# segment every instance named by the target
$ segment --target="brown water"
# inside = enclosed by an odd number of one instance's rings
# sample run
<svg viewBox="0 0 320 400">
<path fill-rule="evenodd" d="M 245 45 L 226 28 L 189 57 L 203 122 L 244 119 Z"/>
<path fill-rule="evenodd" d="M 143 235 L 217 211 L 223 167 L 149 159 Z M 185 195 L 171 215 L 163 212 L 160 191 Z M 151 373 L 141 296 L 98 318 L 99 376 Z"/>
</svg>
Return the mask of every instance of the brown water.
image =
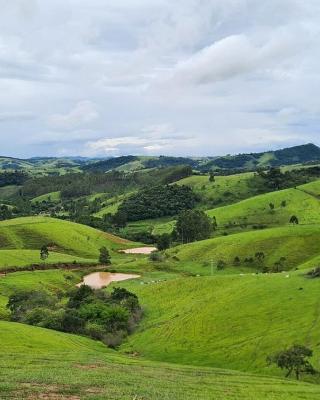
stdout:
<svg viewBox="0 0 320 400">
<path fill-rule="evenodd" d="M 130 279 L 139 278 L 140 276 L 141 275 L 129 274 L 120 273 L 100 272 L 95 272 L 88 275 L 84 276 L 83 281 L 77 285 L 79 287 L 84 284 L 89 286 L 93 289 L 99 289 L 107 286 L 112 282 L 122 281 Z"/>
<path fill-rule="evenodd" d="M 123 250 L 120 251 L 127 254 L 151 254 L 152 252 L 157 250 L 157 248 L 155 247 L 140 247 L 138 248 L 134 248 Z"/>
</svg>

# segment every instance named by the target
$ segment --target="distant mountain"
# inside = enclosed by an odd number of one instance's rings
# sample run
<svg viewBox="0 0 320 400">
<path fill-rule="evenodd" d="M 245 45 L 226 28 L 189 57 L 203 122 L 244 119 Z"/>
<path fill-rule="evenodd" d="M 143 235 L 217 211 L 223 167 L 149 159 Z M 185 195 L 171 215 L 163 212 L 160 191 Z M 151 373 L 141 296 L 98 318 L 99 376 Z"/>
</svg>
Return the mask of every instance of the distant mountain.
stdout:
<svg viewBox="0 0 320 400">
<path fill-rule="evenodd" d="M 226 170 L 230 169 L 251 170 L 259 168 L 283 166 L 304 163 L 320 161 L 320 148 L 312 143 L 309 144 L 301 145 L 274 151 L 255 153 L 249 153 L 217 157 L 199 167 L 204 171 L 210 170 L 218 170 L 222 169 Z"/>
<path fill-rule="evenodd" d="M 95 162 L 87 164 L 82 167 L 82 170 L 90 172 L 106 172 L 110 170 L 115 169 L 124 165 L 132 162 L 137 160 L 138 158 L 139 157 L 128 155 L 130 156 L 122 156 L 105 160 Z"/>
<path fill-rule="evenodd" d="M 23 159 L 8 157 L 0 157 L 0 171 L 20 170 L 33 175 L 52 175 L 63 174 L 71 172 L 106 172 L 111 170 L 115 170 L 127 172 L 155 168 L 164 168 L 182 165 L 191 167 L 192 169 L 200 172 L 217 171 L 247 171 L 262 168 L 291 165 L 295 164 L 306 163 L 320 162 L 320 147 L 310 143 L 304 145 L 296 146 L 279 150 L 254 153 L 249 153 L 212 157 L 195 158 L 191 157 L 156 156 L 150 157 L 129 155 L 125 156 L 104 158 L 65 157 L 61 158 L 55 157 L 35 157 L 28 159 Z"/>
</svg>

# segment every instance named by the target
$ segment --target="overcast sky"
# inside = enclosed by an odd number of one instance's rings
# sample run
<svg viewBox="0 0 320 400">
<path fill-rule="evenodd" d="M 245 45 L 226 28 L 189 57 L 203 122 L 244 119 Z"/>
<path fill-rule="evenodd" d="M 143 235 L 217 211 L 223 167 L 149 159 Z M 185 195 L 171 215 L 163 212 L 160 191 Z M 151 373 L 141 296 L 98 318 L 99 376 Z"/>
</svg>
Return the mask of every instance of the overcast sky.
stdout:
<svg viewBox="0 0 320 400">
<path fill-rule="evenodd" d="M 320 0 L 114 0 L 0 0 L 0 154 L 21 157 L 44 155 L 57 155 L 108 156 L 125 154 L 212 155 L 269 149 L 310 142 L 320 144 Z"/>
</svg>

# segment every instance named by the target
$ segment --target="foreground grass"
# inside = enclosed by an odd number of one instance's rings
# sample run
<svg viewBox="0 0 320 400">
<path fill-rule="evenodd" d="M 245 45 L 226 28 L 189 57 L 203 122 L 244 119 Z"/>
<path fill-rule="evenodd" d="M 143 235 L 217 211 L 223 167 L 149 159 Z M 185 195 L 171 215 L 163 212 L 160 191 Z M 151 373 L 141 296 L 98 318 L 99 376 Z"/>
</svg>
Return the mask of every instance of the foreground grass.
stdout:
<svg viewBox="0 0 320 400">
<path fill-rule="evenodd" d="M 274 378 L 269 378 L 240 373 L 231 371 L 189 367 L 137 360 L 119 355 L 109 350 L 103 345 L 88 339 L 43 329 L 7 322 L 0 322 L 0 340 L 1 344 L 0 365 L 0 399 L 65 399 L 74 400 L 83 399 L 100 400 L 104 399 L 139 400 L 145 399 L 204 400 L 289 400 L 294 399 L 317 400 L 320 395 L 320 386 Z"/>
<path fill-rule="evenodd" d="M 295 343 L 303 344 L 312 348 L 316 352 L 312 362 L 316 368 L 320 370 L 320 353 L 318 335 L 320 327 L 320 305 L 319 301 L 320 279 L 307 279 L 299 271 L 291 273 L 227 276 L 179 278 L 165 282 L 156 282 L 151 285 L 139 285 L 133 281 L 123 282 L 122 286 L 136 292 L 145 310 L 145 316 L 137 332 L 130 337 L 127 343 L 123 345 L 123 351 L 136 352 L 147 358 L 154 360 L 241 370 L 270 374 L 284 374 L 280 370 L 266 366 L 266 357 L 271 354 Z"/>
</svg>

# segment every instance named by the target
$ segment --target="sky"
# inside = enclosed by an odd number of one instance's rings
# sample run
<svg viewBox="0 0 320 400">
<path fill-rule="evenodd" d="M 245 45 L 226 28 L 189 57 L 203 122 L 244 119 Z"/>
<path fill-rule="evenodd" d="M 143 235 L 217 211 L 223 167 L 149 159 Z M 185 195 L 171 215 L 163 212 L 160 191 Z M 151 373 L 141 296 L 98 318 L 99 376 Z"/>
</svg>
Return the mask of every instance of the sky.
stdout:
<svg viewBox="0 0 320 400">
<path fill-rule="evenodd" d="M 320 73 L 320 2 L 316 0 L 142 0 L 0 0 L 0 154 L 14 157 L 49 156 L 77 156 L 98 157 L 134 154 L 141 155 L 209 156 L 275 149 L 311 142 L 320 145 Z"/>
</svg>

